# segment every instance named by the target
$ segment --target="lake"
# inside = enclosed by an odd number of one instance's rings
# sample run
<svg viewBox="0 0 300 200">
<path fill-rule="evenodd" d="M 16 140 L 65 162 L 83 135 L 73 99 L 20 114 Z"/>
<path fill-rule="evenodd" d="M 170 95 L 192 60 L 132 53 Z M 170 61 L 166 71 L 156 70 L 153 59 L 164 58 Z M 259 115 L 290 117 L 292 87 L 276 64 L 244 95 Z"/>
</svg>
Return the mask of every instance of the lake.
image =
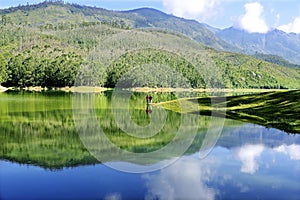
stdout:
<svg viewBox="0 0 300 200">
<path fill-rule="evenodd" d="M 12 92 L 0 93 L 0 200 L 19 199 L 300 199 L 300 135 L 287 133 L 276 129 L 239 121 L 209 116 L 190 114 L 181 114 L 165 110 L 158 106 L 145 104 L 145 93 L 106 92 L 96 94 L 88 93 L 43 92 L 39 93 L 29 92 Z M 154 102 L 160 102 L 176 99 L 178 95 L 171 93 L 152 93 Z M 204 95 L 205 94 L 181 94 L 179 97 Z"/>
</svg>

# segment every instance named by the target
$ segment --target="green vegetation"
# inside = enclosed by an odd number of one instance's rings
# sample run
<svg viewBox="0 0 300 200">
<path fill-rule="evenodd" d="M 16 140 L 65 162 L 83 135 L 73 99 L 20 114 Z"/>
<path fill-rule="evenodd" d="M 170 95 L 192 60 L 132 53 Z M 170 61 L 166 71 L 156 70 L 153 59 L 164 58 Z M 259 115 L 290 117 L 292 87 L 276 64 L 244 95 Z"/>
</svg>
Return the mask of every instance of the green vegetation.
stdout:
<svg viewBox="0 0 300 200">
<path fill-rule="evenodd" d="M 279 65 L 288 67 L 292 68 L 296 68 L 300 69 L 300 65 L 297 65 L 289 62 L 281 57 L 276 55 L 272 55 L 259 53 L 256 53 L 252 56 L 254 57 L 258 59 L 259 59 L 269 62 Z"/>
<path fill-rule="evenodd" d="M 157 104 L 167 109 L 181 113 L 188 113 L 201 112 L 199 114 L 210 115 L 212 111 L 216 113 L 225 114 L 226 118 L 234 119 L 263 125 L 264 126 L 276 128 L 291 133 L 300 133 L 300 106 L 299 102 L 300 94 L 300 90 L 291 90 L 293 91 L 271 92 L 265 92 L 265 93 L 236 96 L 227 97 L 226 100 L 222 97 L 200 98 L 184 99 L 174 100 Z M 194 110 L 195 104 L 198 105 L 198 110 Z M 184 103 L 185 107 L 181 108 L 180 104 Z M 220 102 L 213 105 L 213 107 L 211 102 Z"/>
<path fill-rule="evenodd" d="M 142 9 L 130 12 L 114 12 L 96 8 L 67 4 L 60 2 L 45 2 L 40 4 L 6 9 L 0 11 L 0 45 L 0 83 L 4 86 L 21 88 L 30 86 L 59 87 L 76 85 L 105 86 L 113 87 L 122 78 L 128 78 L 126 87 L 137 86 L 166 87 L 185 87 L 185 85 L 176 82 L 181 76 L 188 81 L 188 86 L 196 88 L 300 88 L 300 75 L 299 71 L 256 59 L 246 55 L 216 51 L 180 34 L 156 29 L 132 29 L 140 19 L 147 17 L 142 15 Z M 144 65 L 151 65 L 150 74 L 156 70 L 165 76 L 163 80 L 161 76 L 154 76 L 147 79 L 142 71 L 134 68 Z M 152 22 L 147 21 L 148 25 L 152 23 L 159 27 L 157 18 L 153 18 Z M 172 73 L 161 68 L 162 65 L 170 69 Z M 179 74 L 175 80 L 173 71 Z M 133 77 L 126 72 L 135 72 Z M 176 23 L 183 22 L 176 18 Z M 161 14 L 157 17 L 168 17 Z M 133 13 L 139 13 L 138 17 Z"/>
<path fill-rule="evenodd" d="M 127 19 L 132 20 L 133 27 L 138 28 L 153 28 L 172 31 L 178 33 L 184 34 L 198 42 L 215 49 L 220 50 L 235 51 L 233 52 L 240 51 L 238 47 L 231 45 L 223 40 L 218 38 L 214 33 L 215 30 L 212 30 L 213 28 L 206 25 L 207 24 L 202 24 L 194 20 L 189 20 L 176 17 L 172 15 L 168 15 L 160 11 L 154 9 L 148 8 L 141 8 L 122 13 L 127 15 L 121 16 Z"/>
<path fill-rule="evenodd" d="M 73 86 L 76 77 L 79 69 L 82 62 L 82 58 L 74 52 L 64 52 L 63 50 L 55 48 L 53 50 L 46 45 L 43 47 L 33 46 L 31 50 L 27 50 L 11 58 L 8 63 L 8 70 L 9 74 L 8 79 L 5 83 L 5 85 L 10 86 L 26 87 L 31 86 L 54 87 Z"/>
<path fill-rule="evenodd" d="M 117 60 L 116 59 L 108 69 L 108 74 L 107 87 L 114 87 L 124 74 L 130 70 L 135 67 L 142 67 L 141 71 L 142 70 L 148 70 L 144 68 L 153 68 L 147 71 L 150 72 L 142 77 L 135 75 L 142 73 L 130 73 L 130 75 L 124 78 L 126 80 L 126 84 L 123 86 L 132 87 L 145 86 L 156 87 L 154 86 L 163 87 L 184 87 L 184 85 L 179 84 L 184 82 L 184 80 L 177 80 L 181 77 L 175 76 L 177 75 L 171 73 L 171 70 L 175 71 L 187 79 L 187 82 L 191 84 L 190 86 L 194 88 L 205 87 L 205 83 L 200 73 L 195 66 L 176 54 L 161 50 L 146 49 L 136 52 L 129 52 L 122 56 Z M 164 65 L 171 69 L 166 68 L 165 71 L 160 71 Z M 156 63 L 160 63 L 158 67 L 156 67 Z M 178 79 L 173 79 L 173 77 L 177 77 Z M 147 83 L 147 86 L 142 84 Z"/>
<path fill-rule="evenodd" d="M 4 82 L 5 80 L 6 82 L 7 76 L 7 66 L 8 64 L 6 60 L 2 54 L 0 54 L 0 83 Z"/>
<path fill-rule="evenodd" d="M 212 56 L 212 58 L 215 62 L 219 69 L 223 82 L 227 88 L 233 88 L 266 88 L 264 89 L 275 88 L 281 89 L 288 88 L 298 88 L 298 78 L 299 73 L 295 75 L 296 70 L 289 71 L 291 70 L 289 68 L 283 67 L 259 60 L 251 59 L 247 56 L 231 53 L 219 53 Z"/>
</svg>

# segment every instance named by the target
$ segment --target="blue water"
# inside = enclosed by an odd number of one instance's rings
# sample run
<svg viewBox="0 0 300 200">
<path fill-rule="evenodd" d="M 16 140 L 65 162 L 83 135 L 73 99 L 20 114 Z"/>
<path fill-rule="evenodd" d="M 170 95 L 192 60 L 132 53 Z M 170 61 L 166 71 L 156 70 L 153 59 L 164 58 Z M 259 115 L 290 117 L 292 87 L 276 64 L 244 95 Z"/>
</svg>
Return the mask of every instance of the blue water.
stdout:
<svg viewBox="0 0 300 200">
<path fill-rule="evenodd" d="M 2 160 L 0 164 L 0 200 L 21 199 L 147 199 L 300 199 L 300 135 L 293 135 L 274 129 L 270 129 L 252 124 L 243 124 L 239 126 L 224 127 L 223 133 L 210 153 L 203 159 L 199 159 L 199 152 L 184 155 L 174 163 L 162 169 L 148 173 L 136 174 L 121 172 L 110 168 L 103 164 L 90 165 L 51 171 L 37 166 L 20 164 Z M 131 164 L 124 161 L 123 165 Z"/>
</svg>

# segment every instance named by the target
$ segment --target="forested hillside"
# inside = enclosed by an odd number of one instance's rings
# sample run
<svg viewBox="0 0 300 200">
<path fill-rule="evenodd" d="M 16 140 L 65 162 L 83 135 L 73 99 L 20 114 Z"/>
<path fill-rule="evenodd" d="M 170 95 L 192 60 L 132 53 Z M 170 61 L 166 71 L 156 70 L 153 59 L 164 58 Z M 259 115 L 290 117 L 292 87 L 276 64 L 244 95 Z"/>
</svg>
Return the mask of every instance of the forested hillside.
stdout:
<svg viewBox="0 0 300 200">
<path fill-rule="evenodd" d="M 294 64 L 286 60 L 279 56 L 275 55 L 265 54 L 260 53 L 256 53 L 252 56 L 254 57 L 258 59 L 259 59 L 276 64 L 292 68 L 300 69 L 300 65 Z"/>
<path fill-rule="evenodd" d="M 134 29 L 135 19 L 122 17 L 123 13 L 109 11 L 102 9 L 66 4 L 59 2 L 46 2 L 41 4 L 0 10 L 0 82 L 3 86 L 12 87 L 26 87 L 30 86 L 59 87 L 78 85 L 93 85 L 114 87 L 121 77 L 127 77 L 129 81 L 126 86 L 177 87 L 181 86 L 172 79 L 172 75 L 165 71 L 159 72 L 167 75 L 163 78 L 172 80 L 167 83 L 161 82 L 161 76 L 155 75 L 148 81 L 148 85 L 141 85 L 145 76 L 141 73 L 125 74 L 140 66 L 149 65 L 158 67 L 164 65 L 177 72 L 187 79 L 191 87 L 198 88 L 222 87 L 231 88 L 300 88 L 300 76 L 299 71 L 253 58 L 246 55 L 215 50 L 185 36 L 177 33 L 154 29 Z"/>
</svg>

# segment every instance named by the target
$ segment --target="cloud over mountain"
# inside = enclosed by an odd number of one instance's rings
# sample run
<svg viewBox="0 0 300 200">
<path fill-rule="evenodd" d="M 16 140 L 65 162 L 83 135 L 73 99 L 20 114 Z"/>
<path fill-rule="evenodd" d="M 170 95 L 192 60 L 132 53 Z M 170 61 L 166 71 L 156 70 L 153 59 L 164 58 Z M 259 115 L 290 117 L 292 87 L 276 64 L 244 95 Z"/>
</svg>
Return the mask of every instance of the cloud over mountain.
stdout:
<svg viewBox="0 0 300 200">
<path fill-rule="evenodd" d="M 180 0 L 163 0 L 163 6 L 166 8 L 167 12 L 180 17 L 189 18 L 200 20 L 200 21 L 209 17 L 211 17 L 218 13 L 218 5 L 220 5 L 221 1 L 215 0 L 184 0 L 186 1 Z"/>
<path fill-rule="evenodd" d="M 246 11 L 245 14 L 241 15 L 238 20 L 236 25 L 238 29 L 239 28 L 242 29 L 250 33 L 265 33 L 269 31 L 269 27 L 267 25 L 263 16 L 264 7 L 259 3 L 257 2 L 253 2 L 255 3 L 248 3 L 244 5 L 245 11 Z"/>
<path fill-rule="evenodd" d="M 279 26 L 277 29 L 281 30 L 288 33 L 292 33 L 291 32 L 299 34 L 300 32 L 300 16 L 298 17 L 297 17 L 294 19 L 295 20 L 287 24 Z"/>
</svg>

